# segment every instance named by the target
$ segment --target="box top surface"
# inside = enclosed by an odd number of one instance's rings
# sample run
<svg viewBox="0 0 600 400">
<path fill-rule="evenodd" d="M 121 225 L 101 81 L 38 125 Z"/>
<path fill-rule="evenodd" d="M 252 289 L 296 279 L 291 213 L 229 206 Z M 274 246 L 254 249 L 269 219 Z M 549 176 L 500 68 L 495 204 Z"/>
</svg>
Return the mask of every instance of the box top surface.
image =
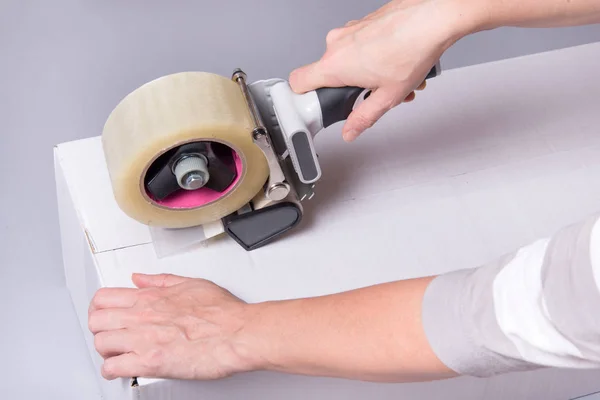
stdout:
<svg viewBox="0 0 600 400">
<path fill-rule="evenodd" d="M 316 142 L 324 174 L 314 198 L 306 204 L 305 222 L 289 236 L 249 254 L 227 237 L 187 253 L 159 260 L 154 253 L 149 229 L 124 215 L 113 200 L 99 137 L 61 144 L 56 151 L 84 230 L 102 268 L 105 285 L 128 285 L 131 271 L 167 272 L 206 277 L 235 288 L 250 299 L 281 298 L 319 294 L 391 280 L 438 273 L 452 269 L 474 267 L 597 210 L 600 205 L 600 185 L 593 185 L 600 177 L 600 115 L 597 111 L 600 83 L 596 75 L 600 67 L 600 43 L 448 71 L 431 81 L 414 102 L 396 107 L 352 145 L 342 142 L 339 124 L 319 133 Z"/>
</svg>

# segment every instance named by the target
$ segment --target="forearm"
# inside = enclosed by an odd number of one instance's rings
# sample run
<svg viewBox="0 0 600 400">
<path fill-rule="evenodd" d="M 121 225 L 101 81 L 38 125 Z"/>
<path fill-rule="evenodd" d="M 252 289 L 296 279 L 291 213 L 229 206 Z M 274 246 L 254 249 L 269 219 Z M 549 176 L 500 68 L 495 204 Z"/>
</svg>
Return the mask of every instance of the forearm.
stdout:
<svg viewBox="0 0 600 400">
<path fill-rule="evenodd" d="M 483 7 L 481 29 L 492 29 L 505 26 L 520 27 L 559 27 L 583 25 L 600 23 L 600 1 L 596 0 L 468 0 L 471 7 Z"/>
<path fill-rule="evenodd" d="M 333 295 L 306 299 L 270 302 L 251 306 L 251 320 L 240 334 L 243 352 L 258 359 L 254 368 L 299 374 L 337 377 L 372 381 L 395 382 L 431 380 L 456 376 L 438 360 L 428 344 L 421 324 L 421 305 L 424 292 L 431 278 L 422 278 L 379 285 Z"/>
<path fill-rule="evenodd" d="M 452 272 L 435 277 L 395 282 L 317 298 L 263 303 L 249 306 L 249 317 L 238 335 L 238 348 L 244 359 L 251 360 L 252 368 L 301 374 L 387 382 L 425 381 L 463 375 L 484 377 L 503 373 L 549 367 L 580 368 L 600 368 L 600 313 L 600 217 L 596 215 L 558 231 L 553 237 L 539 240 L 480 267 Z"/>
</svg>

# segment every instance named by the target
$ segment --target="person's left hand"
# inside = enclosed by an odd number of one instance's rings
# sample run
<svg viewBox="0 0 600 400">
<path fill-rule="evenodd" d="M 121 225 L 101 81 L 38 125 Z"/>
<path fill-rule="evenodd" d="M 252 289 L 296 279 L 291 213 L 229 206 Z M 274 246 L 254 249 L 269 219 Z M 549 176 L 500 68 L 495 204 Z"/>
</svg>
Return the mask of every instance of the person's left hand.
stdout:
<svg viewBox="0 0 600 400">
<path fill-rule="evenodd" d="M 95 348 L 104 359 L 102 374 L 104 378 L 110 380 L 121 377 L 142 377 L 182 379 L 214 379 L 226 377 L 234 373 L 252 370 L 256 365 L 243 355 L 243 344 L 239 342 L 238 333 L 243 330 L 245 321 L 248 316 L 248 305 L 224 289 L 206 280 L 186 278 L 172 275 L 146 275 L 134 274 L 133 281 L 138 288 L 103 288 L 96 293 L 89 307 L 89 329 L 94 335 Z"/>
</svg>

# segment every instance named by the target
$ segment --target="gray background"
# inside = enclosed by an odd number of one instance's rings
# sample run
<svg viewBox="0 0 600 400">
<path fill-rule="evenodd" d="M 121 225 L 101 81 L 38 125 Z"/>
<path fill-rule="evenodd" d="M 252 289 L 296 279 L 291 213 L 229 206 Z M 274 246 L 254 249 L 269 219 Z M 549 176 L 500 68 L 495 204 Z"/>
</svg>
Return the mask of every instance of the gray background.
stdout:
<svg viewBox="0 0 600 400">
<path fill-rule="evenodd" d="M 319 58 L 324 49 L 324 38 L 328 30 L 360 17 L 382 5 L 386 1 L 312 0 L 215 1 L 83 0 L 0 0 L 0 154 L 1 182 L 4 195 L 0 199 L 0 319 L 1 327 L 0 340 L 2 397 L 9 399 L 99 399 L 93 374 L 63 280 L 52 164 L 52 146 L 60 142 L 99 135 L 108 113 L 125 94 L 147 81 L 162 75 L 183 70 L 203 70 L 227 75 L 238 66 L 244 68 L 252 80 L 270 77 L 286 77 L 292 69 Z M 482 33 L 463 39 L 443 56 L 443 65 L 446 69 L 590 42 L 600 41 L 600 26 L 576 28 L 524 30 L 504 29 Z"/>
</svg>

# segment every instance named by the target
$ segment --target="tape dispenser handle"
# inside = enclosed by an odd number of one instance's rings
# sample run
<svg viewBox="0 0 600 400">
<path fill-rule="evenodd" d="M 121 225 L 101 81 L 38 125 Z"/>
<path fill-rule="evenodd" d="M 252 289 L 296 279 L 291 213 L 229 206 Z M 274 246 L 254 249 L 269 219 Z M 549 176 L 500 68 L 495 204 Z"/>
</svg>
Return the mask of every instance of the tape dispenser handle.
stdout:
<svg viewBox="0 0 600 400">
<path fill-rule="evenodd" d="M 360 87 L 349 86 L 349 87 L 320 88 L 315 91 L 318 97 L 321 108 L 323 127 L 324 129 L 338 122 L 346 120 L 349 116 L 357 103 L 358 99 L 366 99 L 370 95 L 371 91 Z M 441 69 L 439 62 L 430 70 L 425 79 L 426 80 L 440 75 Z"/>
</svg>

